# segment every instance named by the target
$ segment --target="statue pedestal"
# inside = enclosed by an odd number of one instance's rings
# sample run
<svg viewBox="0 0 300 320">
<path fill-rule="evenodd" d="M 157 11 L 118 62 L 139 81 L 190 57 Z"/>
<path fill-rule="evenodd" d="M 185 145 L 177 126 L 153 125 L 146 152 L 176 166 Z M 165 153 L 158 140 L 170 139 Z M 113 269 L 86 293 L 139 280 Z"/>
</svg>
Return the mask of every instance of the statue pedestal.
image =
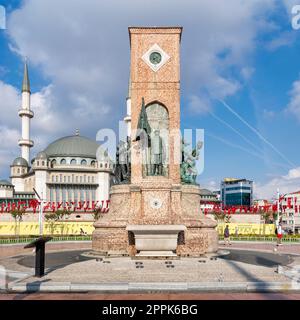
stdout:
<svg viewBox="0 0 300 320">
<path fill-rule="evenodd" d="M 92 244 L 93 250 L 104 253 L 111 252 L 126 252 L 132 256 L 150 253 L 154 256 L 158 256 L 167 251 L 175 253 L 180 256 L 196 256 L 207 253 L 212 253 L 218 251 L 218 235 L 215 229 L 217 223 L 211 219 L 204 216 L 200 210 L 200 187 L 195 185 L 184 185 L 172 184 L 169 179 L 162 177 L 149 177 L 138 184 L 122 185 L 116 185 L 111 188 L 111 203 L 109 212 L 94 223 L 95 229 Z"/>
<path fill-rule="evenodd" d="M 176 256 L 177 245 L 178 241 L 178 236 L 179 232 L 185 231 L 186 227 L 182 225 L 130 225 L 125 229 L 134 234 L 135 242 L 135 247 L 137 251 L 136 256 L 142 256 L 147 257 L 156 256 L 169 257 Z"/>
</svg>

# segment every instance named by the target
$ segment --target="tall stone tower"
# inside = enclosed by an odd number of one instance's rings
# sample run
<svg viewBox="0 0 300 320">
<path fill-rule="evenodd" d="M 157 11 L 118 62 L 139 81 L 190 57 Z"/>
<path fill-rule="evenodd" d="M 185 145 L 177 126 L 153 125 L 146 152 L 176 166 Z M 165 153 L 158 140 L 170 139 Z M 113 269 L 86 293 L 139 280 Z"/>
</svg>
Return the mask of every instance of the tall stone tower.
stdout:
<svg viewBox="0 0 300 320">
<path fill-rule="evenodd" d="M 30 140 L 30 119 L 33 118 L 34 114 L 30 107 L 30 95 L 31 95 L 29 78 L 28 73 L 28 69 L 27 62 L 25 62 L 24 69 L 23 81 L 22 86 L 22 103 L 21 108 L 18 113 L 22 120 L 22 137 L 19 141 L 19 145 L 21 148 L 21 157 L 26 160 L 29 165 L 30 162 L 30 149 L 34 144 L 32 140 Z"/>
<path fill-rule="evenodd" d="M 111 187 L 111 201 L 109 213 L 100 219 L 94 224 L 95 228 L 93 235 L 93 250 L 98 252 L 107 253 L 125 252 L 131 255 L 150 256 L 196 255 L 216 251 L 218 247 L 218 237 L 215 229 L 216 223 L 202 214 L 200 208 L 200 186 L 193 184 L 182 184 L 180 171 L 182 154 L 180 131 L 180 44 L 182 31 L 182 27 L 129 27 L 131 54 L 129 96 L 126 100 L 130 102 L 130 129 L 131 155 L 131 175 L 130 180 Z"/>
<path fill-rule="evenodd" d="M 130 71 L 131 77 L 131 112 L 132 116 L 131 123 L 132 128 L 137 128 L 139 115 L 140 115 L 142 98 L 145 98 L 146 110 L 148 106 L 156 104 L 154 113 L 158 111 L 163 115 L 165 109 L 168 123 L 165 128 L 166 129 L 173 132 L 180 129 L 180 44 L 182 27 L 164 28 L 129 28 L 131 52 L 131 67 Z M 180 184 L 180 163 L 174 164 L 175 156 L 172 141 L 168 141 L 170 148 L 168 151 L 169 167 L 167 176 L 174 183 Z M 142 178 L 139 165 L 132 164 L 132 183 L 140 182 Z M 164 119 L 158 119 L 159 122 Z M 158 124 L 157 128 L 161 129 Z M 132 138 L 134 141 L 134 134 Z"/>
</svg>

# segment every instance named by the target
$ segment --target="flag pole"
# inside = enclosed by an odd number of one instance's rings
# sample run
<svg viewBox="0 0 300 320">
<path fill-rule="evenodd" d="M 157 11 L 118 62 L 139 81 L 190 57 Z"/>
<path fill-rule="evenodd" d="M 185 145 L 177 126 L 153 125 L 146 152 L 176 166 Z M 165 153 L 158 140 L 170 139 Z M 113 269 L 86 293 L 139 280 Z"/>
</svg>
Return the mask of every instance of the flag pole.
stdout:
<svg viewBox="0 0 300 320">
<path fill-rule="evenodd" d="M 277 213 L 276 226 L 280 225 L 279 224 L 279 217 L 280 203 L 279 205 L 280 199 L 280 195 L 279 188 L 277 188 Z"/>
</svg>

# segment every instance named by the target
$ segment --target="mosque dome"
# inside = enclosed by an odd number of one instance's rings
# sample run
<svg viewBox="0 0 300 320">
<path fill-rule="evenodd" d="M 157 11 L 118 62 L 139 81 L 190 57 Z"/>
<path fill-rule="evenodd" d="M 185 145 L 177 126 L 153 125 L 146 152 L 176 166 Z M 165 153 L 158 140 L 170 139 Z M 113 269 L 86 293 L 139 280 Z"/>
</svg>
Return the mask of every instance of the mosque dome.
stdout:
<svg viewBox="0 0 300 320">
<path fill-rule="evenodd" d="M 28 162 L 24 159 L 25 158 L 19 157 L 14 160 L 12 165 L 15 166 L 24 166 L 28 167 Z"/>
<path fill-rule="evenodd" d="M 78 135 L 70 136 L 61 138 L 51 143 L 44 151 L 48 157 L 77 157 L 96 158 L 97 149 L 99 148 L 99 144 L 89 138 Z"/>
<path fill-rule="evenodd" d="M 43 160 L 47 160 L 47 158 L 48 158 L 46 153 L 43 151 L 41 152 L 39 152 L 36 157 L 36 159 Z"/>
<path fill-rule="evenodd" d="M 0 186 L 13 186 L 9 181 L 5 180 L 0 180 Z"/>
</svg>

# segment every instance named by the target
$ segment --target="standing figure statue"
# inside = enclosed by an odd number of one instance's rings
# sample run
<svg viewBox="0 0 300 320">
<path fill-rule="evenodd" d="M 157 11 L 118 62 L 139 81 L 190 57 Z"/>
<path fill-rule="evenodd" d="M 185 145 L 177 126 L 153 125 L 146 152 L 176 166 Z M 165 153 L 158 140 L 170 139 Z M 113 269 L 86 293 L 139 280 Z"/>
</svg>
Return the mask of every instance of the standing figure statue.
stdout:
<svg viewBox="0 0 300 320">
<path fill-rule="evenodd" d="M 153 175 L 163 175 L 163 147 L 162 138 L 160 137 L 159 130 L 154 130 L 154 135 L 151 140 L 151 164 L 152 168 L 151 173 Z"/>
<path fill-rule="evenodd" d="M 150 134 L 151 136 L 151 128 L 149 123 L 145 107 L 145 102 L 143 97 L 142 99 L 142 104 L 138 122 L 137 130 L 135 139 L 132 141 L 139 141 L 139 148 L 142 154 L 143 164 L 142 162 L 143 170 L 143 175 L 147 176 L 151 174 L 150 171 L 150 167 L 149 150 L 151 143 Z"/>
<path fill-rule="evenodd" d="M 129 169 L 130 165 L 128 159 L 129 161 L 129 149 L 127 145 L 124 141 L 120 141 L 119 145 L 117 147 L 116 158 L 116 162 L 115 173 L 114 171 L 115 177 L 114 182 L 115 184 L 128 183 L 130 178 L 130 174 Z"/>
</svg>

